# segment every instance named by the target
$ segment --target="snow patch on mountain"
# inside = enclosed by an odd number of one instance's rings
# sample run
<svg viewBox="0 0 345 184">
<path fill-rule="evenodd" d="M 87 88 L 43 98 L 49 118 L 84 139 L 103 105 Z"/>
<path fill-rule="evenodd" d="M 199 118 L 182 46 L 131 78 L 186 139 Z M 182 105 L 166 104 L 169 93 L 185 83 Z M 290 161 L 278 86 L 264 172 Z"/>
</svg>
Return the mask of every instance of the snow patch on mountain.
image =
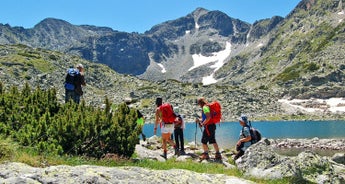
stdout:
<svg viewBox="0 0 345 184">
<path fill-rule="evenodd" d="M 160 66 L 162 70 L 161 69 L 161 73 L 166 73 L 166 69 L 165 68 L 162 64 L 158 63 L 158 66 Z"/>
<path fill-rule="evenodd" d="M 344 113 L 345 111 L 345 99 L 343 98 L 339 98 L 321 99 L 317 99 L 311 98 L 313 99 L 295 99 L 291 100 L 285 99 L 280 99 L 279 102 L 283 104 L 286 108 L 287 107 L 297 110 L 314 113 L 315 112 L 328 112 L 326 111 L 333 113 Z"/>
<path fill-rule="evenodd" d="M 193 54 L 192 56 L 194 65 L 188 70 L 190 71 L 201 66 L 211 63 L 215 63 L 209 67 L 211 68 L 214 68 L 214 72 L 211 75 L 203 77 L 202 81 L 204 85 L 208 85 L 214 83 L 218 82 L 216 81 L 218 80 L 214 79 L 214 73 L 224 65 L 226 58 L 228 58 L 230 56 L 231 52 L 231 44 L 230 42 L 226 42 L 226 48 L 223 50 L 219 52 L 216 52 L 212 53 L 212 56 L 204 56 L 200 54 Z"/>
</svg>

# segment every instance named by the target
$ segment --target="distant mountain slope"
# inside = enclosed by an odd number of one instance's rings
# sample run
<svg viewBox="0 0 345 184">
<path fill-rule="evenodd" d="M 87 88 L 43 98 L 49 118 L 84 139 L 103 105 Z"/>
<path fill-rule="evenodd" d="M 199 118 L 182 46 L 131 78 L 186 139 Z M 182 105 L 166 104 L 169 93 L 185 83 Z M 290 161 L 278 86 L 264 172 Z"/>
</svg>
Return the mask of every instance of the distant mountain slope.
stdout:
<svg viewBox="0 0 345 184">
<path fill-rule="evenodd" d="M 222 68 L 218 71 L 216 76 L 223 79 L 222 84 L 230 84 L 250 86 L 253 88 L 258 87 L 268 89 L 276 88 L 287 95 L 293 98 L 308 98 L 313 97 L 317 98 L 344 97 L 345 95 L 343 88 L 344 87 L 345 49 L 344 44 L 345 16 L 342 3 L 341 1 L 326 0 L 320 1 L 315 0 L 311 1 L 305 0 L 300 3 L 278 27 L 270 32 L 266 37 L 266 42 L 262 42 L 257 44 L 261 49 L 245 51 L 233 58 Z"/>
<path fill-rule="evenodd" d="M 298 109 L 289 107 L 289 108 L 284 107 L 285 101 L 280 101 L 281 93 L 265 89 L 253 89 L 249 90 L 244 87 L 227 85 L 211 85 L 205 86 L 201 84 L 184 83 L 173 80 L 169 80 L 162 82 L 152 82 L 127 75 L 118 74 L 105 65 L 95 63 L 91 63 L 78 57 L 48 50 L 32 48 L 24 45 L 0 45 L 0 81 L 7 88 L 15 86 L 20 90 L 26 82 L 33 87 L 39 87 L 40 89 L 55 88 L 57 91 L 57 96 L 60 102 L 63 103 L 65 91 L 63 85 L 68 66 L 80 63 L 84 64 L 86 71 L 86 80 L 87 84 L 84 88 L 84 94 L 82 99 L 88 104 L 95 107 L 101 107 L 107 97 L 111 103 L 117 104 L 123 102 L 124 98 L 129 97 L 133 98 L 135 107 L 141 110 L 145 117 L 147 123 L 154 122 L 155 99 L 158 97 L 163 97 L 164 101 L 170 103 L 175 107 L 180 107 L 180 113 L 184 115 L 187 122 L 194 122 L 193 113 L 200 113 L 200 109 L 195 102 L 198 97 L 204 96 L 210 101 L 216 99 L 221 102 L 223 118 L 224 121 L 236 121 L 238 116 L 243 113 L 247 114 L 253 120 L 262 119 L 267 120 L 304 118 L 305 119 L 339 119 L 342 115 L 336 112 L 330 113 L 322 102 L 303 102 L 300 105 L 310 108 L 319 108 L 321 104 L 323 108 L 325 108 L 323 112 L 317 111 L 313 113 L 304 112 Z"/>
<path fill-rule="evenodd" d="M 106 97 L 113 103 L 122 103 L 125 97 L 132 97 L 135 103 L 133 105 L 141 110 L 148 122 L 154 122 L 155 99 L 162 96 L 165 102 L 169 102 L 175 107 L 180 107 L 180 113 L 185 115 L 185 121 L 194 121 L 192 114 L 201 111 L 195 102 L 198 97 L 203 96 L 210 100 L 217 99 L 222 103 L 224 120 L 229 121 L 233 121 L 242 113 L 247 113 L 256 118 L 262 119 L 270 117 L 274 114 L 284 115 L 285 113 L 281 108 L 277 96 L 269 92 L 262 90 L 247 91 L 243 88 L 228 86 L 215 86 L 217 85 L 204 86 L 200 84 L 183 83 L 173 80 L 168 80 L 164 82 L 153 82 L 126 75 L 118 74 L 105 65 L 95 63 L 91 63 L 78 57 L 68 55 L 58 52 L 41 49 L 37 49 L 22 45 L 0 45 L 0 79 L 6 88 L 14 86 L 20 89 L 27 83 L 34 88 L 39 86 L 41 89 L 54 88 L 57 90 L 57 96 L 60 102 L 63 103 L 65 91 L 63 85 L 68 66 L 80 63 L 84 64 L 86 71 L 85 77 L 87 84 L 84 88 L 84 93 L 83 98 L 87 104 L 97 107 L 101 107 Z"/>
<path fill-rule="evenodd" d="M 192 13 L 178 19 L 165 22 L 155 26 L 143 34 L 121 32 L 113 30 L 109 28 L 84 25 L 78 26 L 73 25 L 65 21 L 52 18 L 47 18 L 36 25 L 31 29 L 27 29 L 0 24 L 0 43 L 5 44 L 25 44 L 33 47 L 44 48 L 79 55 L 85 59 L 95 62 L 102 63 L 107 65 L 119 73 L 136 75 L 141 78 L 156 81 L 160 81 L 169 78 L 183 81 L 198 82 L 202 82 L 202 77 L 212 74 L 214 70 L 200 68 L 199 70 L 190 72 L 189 70 L 194 64 L 192 54 L 200 54 L 204 56 L 210 56 L 217 52 L 224 50 L 227 42 L 237 46 L 231 50 L 241 50 L 248 39 L 254 40 L 266 33 L 283 19 L 275 18 L 268 28 L 261 27 L 257 30 L 249 24 L 238 19 L 234 19 L 219 11 L 209 11 L 202 8 L 198 8 Z M 237 54 L 230 54 L 229 57 Z M 166 72 L 162 73 L 163 68 Z"/>
<path fill-rule="evenodd" d="M 216 83 L 221 86 L 239 86 L 249 89 L 259 89 L 273 91 L 283 97 L 300 98 L 316 97 L 320 98 L 337 97 L 344 97 L 344 44 L 344 21 L 345 15 L 342 0 L 302 0 L 286 18 L 274 17 L 258 21 L 252 24 L 232 18 L 220 11 L 209 11 L 203 8 L 199 8 L 187 15 L 177 19 L 164 22 L 153 27 L 143 34 L 120 32 L 109 28 L 86 25 L 76 26 L 62 20 L 47 18 L 31 29 L 0 24 L 0 44 L 24 44 L 36 48 L 42 48 L 56 50 L 65 53 L 78 55 L 90 61 L 105 64 L 119 73 L 133 75 L 149 81 L 164 81 L 168 79 L 174 79 L 182 82 L 211 84 Z"/>
</svg>

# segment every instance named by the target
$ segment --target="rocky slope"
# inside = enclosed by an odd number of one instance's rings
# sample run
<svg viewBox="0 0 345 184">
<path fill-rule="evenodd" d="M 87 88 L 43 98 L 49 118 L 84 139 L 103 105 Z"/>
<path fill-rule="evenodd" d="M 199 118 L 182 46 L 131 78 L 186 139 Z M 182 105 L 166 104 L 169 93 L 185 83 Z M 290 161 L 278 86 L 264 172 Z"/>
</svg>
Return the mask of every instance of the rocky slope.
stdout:
<svg viewBox="0 0 345 184">
<path fill-rule="evenodd" d="M 83 98 L 87 104 L 97 107 L 101 107 L 106 97 L 114 104 L 123 102 L 125 97 L 130 97 L 134 99 L 134 106 L 141 110 L 145 116 L 148 122 L 153 122 L 155 106 L 154 103 L 157 97 L 163 97 L 164 101 L 170 102 L 174 106 L 180 107 L 180 113 L 186 116 L 186 121 L 193 121 L 194 119 L 192 115 L 196 112 L 200 112 L 199 108 L 196 104 L 196 99 L 201 96 L 205 97 L 210 100 L 217 100 L 221 102 L 223 109 L 223 115 L 224 121 L 236 121 L 240 114 L 245 113 L 252 119 L 268 119 L 297 118 L 300 116 L 307 119 L 341 119 L 341 113 L 331 113 L 327 108 L 322 110 L 322 114 L 318 111 L 310 114 L 297 109 L 293 111 L 284 107 L 280 101 L 279 103 L 280 94 L 266 90 L 260 89 L 249 90 L 245 88 L 225 85 L 224 86 L 212 85 L 205 86 L 201 84 L 184 83 L 173 80 L 169 80 L 161 82 L 153 82 L 126 75 L 116 73 L 107 66 L 89 62 L 78 57 L 41 49 L 36 49 L 22 45 L 0 45 L 0 78 L 2 83 L 8 88 L 12 86 L 16 86 L 20 89 L 25 83 L 29 83 L 33 88 L 38 87 L 42 89 L 52 88 L 56 88 L 58 97 L 63 104 L 64 92 L 63 84 L 67 68 L 78 63 L 84 64 L 86 68 L 86 78 L 87 84 L 84 88 L 84 93 Z M 319 107 L 316 103 L 314 107 Z"/>
<path fill-rule="evenodd" d="M 345 25 L 343 21 L 345 17 L 343 4 L 342 1 L 337 1 L 327 0 L 323 1 L 313 0 L 303 0 L 298 5 L 279 25 L 268 34 L 263 37 L 259 42 L 252 42 L 253 46 L 260 47 L 257 49 L 250 49 L 233 58 L 215 74 L 217 78 L 223 78 L 222 83 L 250 86 L 283 91 L 284 95 L 293 98 L 329 98 L 329 96 L 337 97 L 344 97 L 343 91 L 344 81 L 344 49 L 343 42 Z"/>
</svg>

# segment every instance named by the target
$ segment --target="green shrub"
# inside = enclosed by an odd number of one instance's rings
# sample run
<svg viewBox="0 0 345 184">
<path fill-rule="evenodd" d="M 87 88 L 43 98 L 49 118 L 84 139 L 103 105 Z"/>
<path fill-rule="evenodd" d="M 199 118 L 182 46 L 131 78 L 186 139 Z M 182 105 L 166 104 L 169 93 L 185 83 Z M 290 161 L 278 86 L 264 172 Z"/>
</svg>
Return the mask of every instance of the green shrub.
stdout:
<svg viewBox="0 0 345 184">
<path fill-rule="evenodd" d="M 47 153 L 56 154 L 84 155 L 99 158 L 108 153 L 114 153 L 122 157 L 131 157 L 135 150 L 135 146 L 139 141 L 139 136 L 141 129 L 136 123 L 137 115 L 137 111 L 124 104 L 117 105 L 114 114 L 110 111 L 112 104 L 106 99 L 106 107 L 103 111 L 90 106 L 86 106 L 84 102 L 77 104 L 71 102 L 64 104 L 59 104 L 56 97 L 56 89 L 51 89 L 44 91 L 38 88 L 32 91 L 27 83 L 21 92 L 15 87 L 11 87 L 10 92 L 4 92 L 0 93 L 0 134 L 10 137 L 21 145 L 35 148 L 39 153 L 43 154 Z"/>
</svg>

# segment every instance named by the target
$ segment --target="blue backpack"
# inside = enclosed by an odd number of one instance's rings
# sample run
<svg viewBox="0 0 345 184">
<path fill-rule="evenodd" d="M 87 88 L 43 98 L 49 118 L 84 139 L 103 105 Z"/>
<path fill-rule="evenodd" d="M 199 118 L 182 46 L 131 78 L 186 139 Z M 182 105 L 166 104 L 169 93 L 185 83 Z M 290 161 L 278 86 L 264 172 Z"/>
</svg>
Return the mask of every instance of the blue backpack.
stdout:
<svg viewBox="0 0 345 184">
<path fill-rule="evenodd" d="M 75 90 L 75 84 L 77 76 L 79 73 L 78 69 L 70 68 L 67 70 L 67 74 L 64 86 L 66 90 L 70 90 L 71 91 Z"/>
</svg>

